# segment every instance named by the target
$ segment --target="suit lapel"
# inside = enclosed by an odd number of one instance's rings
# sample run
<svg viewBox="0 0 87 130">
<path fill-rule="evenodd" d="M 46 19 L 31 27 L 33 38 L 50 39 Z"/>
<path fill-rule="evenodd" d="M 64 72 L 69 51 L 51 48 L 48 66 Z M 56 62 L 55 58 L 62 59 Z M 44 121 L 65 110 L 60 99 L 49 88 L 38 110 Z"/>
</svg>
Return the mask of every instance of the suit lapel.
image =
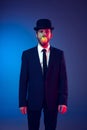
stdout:
<svg viewBox="0 0 87 130">
<path fill-rule="evenodd" d="M 34 59 L 38 69 L 40 70 L 40 73 L 42 73 L 42 70 L 40 62 L 38 52 L 37 47 L 36 45 L 35 50 L 33 54 L 35 55 L 33 56 L 37 58 Z"/>
<path fill-rule="evenodd" d="M 42 68 L 40 62 L 38 53 L 37 46 L 35 47 L 35 51 L 33 52 L 35 63 L 37 67 L 38 70 L 41 74 L 42 76 Z M 50 54 L 48 67 L 47 74 L 51 71 L 50 70 L 54 64 L 54 54 L 55 56 L 54 51 L 52 47 L 50 47 Z M 36 57 L 36 58 L 35 59 L 35 57 Z"/>
<path fill-rule="evenodd" d="M 49 59 L 48 70 L 53 62 L 54 56 L 53 52 L 53 48 L 51 46 L 50 49 L 50 55 Z"/>
<path fill-rule="evenodd" d="M 54 51 L 52 47 L 50 47 L 50 54 L 48 67 L 47 74 L 48 76 L 49 72 L 52 72 L 50 71 L 53 67 L 54 63 Z"/>
</svg>

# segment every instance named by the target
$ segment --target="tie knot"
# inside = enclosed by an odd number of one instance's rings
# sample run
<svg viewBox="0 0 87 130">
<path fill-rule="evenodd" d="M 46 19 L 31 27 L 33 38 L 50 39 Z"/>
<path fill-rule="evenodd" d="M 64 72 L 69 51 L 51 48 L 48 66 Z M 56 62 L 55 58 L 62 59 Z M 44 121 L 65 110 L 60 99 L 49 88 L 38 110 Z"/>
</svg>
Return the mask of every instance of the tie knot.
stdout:
<svg viewBox="0 0 87 130">
<path fill-rule="evenodd" d="M 42 52 L 45 53 L 46 53 L 46 49 L 43 49 Z"/>
</svg>

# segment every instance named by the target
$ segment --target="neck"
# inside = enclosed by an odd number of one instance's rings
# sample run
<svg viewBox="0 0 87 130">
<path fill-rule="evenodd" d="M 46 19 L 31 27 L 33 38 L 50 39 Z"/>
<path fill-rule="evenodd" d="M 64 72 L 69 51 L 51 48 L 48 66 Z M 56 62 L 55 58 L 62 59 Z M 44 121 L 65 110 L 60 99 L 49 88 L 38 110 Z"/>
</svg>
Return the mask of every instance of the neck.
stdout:
<svg viewBox="0 0 87 130">
<path fill-rule="evenodd" d="M 42 48 L 46 49 L 49 45 L 49 43 L 43 44 L 38 43 L 42 46 Z"/>
</svg>

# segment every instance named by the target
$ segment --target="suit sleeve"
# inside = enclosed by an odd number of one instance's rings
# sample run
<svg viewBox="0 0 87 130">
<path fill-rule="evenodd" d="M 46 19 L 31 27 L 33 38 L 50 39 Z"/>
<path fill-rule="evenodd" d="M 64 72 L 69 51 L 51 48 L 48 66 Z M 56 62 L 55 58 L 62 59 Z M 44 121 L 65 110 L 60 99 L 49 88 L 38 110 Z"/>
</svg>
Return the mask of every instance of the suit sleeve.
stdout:
<svg viewBox="0 0 87 130">
<path fill-rule="evenodd" d="M 60 78 L 59 83 L 59 103 L 57 104 L 62 105 L 67 105 L 68 91 L 67 77 L 66 68 L 64 56 L 64 53 L 62 52 L 60 66 L 60 76 L 59 80 Z"/>
<path fill-rule="evenodd" d="M 27 62 L 26 53 L 23 52 L 22 57 L 21 70 L 20 74 L 19 87 L 19 107 L 27 106 L 27 100 L 26 99 L 27 95 L 27 91 L 28 77 L 28 67 L 26 66 L 28 66 Z"/>
</svg>

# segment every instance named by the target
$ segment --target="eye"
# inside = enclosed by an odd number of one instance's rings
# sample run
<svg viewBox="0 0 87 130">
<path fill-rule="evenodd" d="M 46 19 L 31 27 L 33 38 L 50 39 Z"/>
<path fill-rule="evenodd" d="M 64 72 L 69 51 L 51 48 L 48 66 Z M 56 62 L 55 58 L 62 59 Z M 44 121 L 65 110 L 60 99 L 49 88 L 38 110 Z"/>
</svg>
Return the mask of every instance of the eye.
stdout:
<svg viewBox="0 0 87 130">
<path fill-rule="evenodd" d="M 43 33 L 43 30 L 39 30 L 40 33 Z"/>
<path fill-rule="evenodd" d="M 50 30 L 48 29 L 46 30 L 45 31 L 46 34 L 50 33 Z"/>
<path fill-rule="evenodd" d="M 40 33 L 43 33 L 43 30 L 41 30 Z"/>
</svg>

